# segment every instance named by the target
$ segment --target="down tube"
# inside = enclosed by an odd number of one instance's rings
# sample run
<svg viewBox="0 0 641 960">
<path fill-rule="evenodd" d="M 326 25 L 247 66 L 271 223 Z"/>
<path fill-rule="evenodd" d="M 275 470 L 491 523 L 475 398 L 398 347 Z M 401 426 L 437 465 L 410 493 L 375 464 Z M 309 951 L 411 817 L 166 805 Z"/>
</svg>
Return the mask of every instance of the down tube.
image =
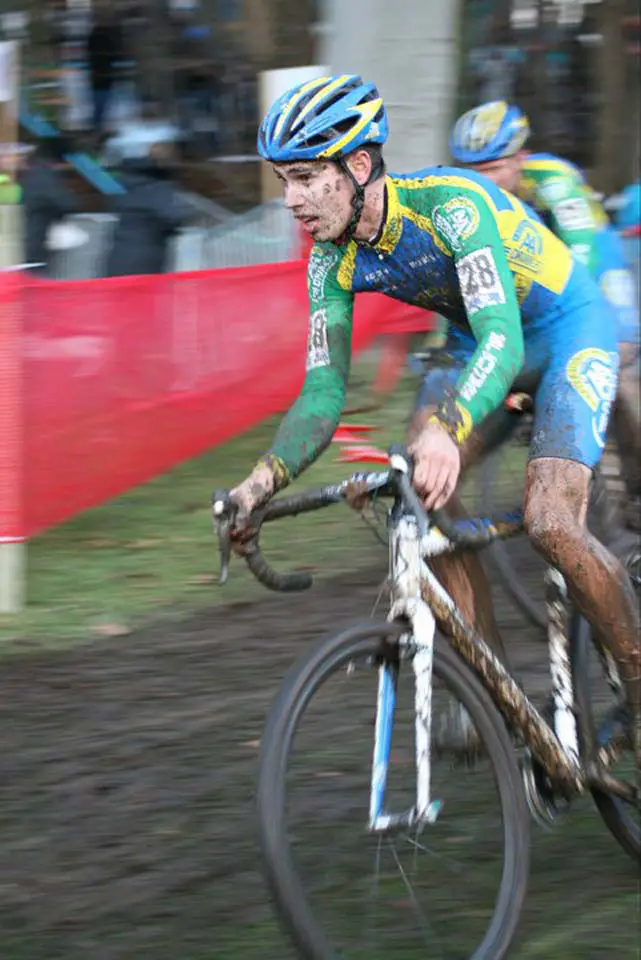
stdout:
<svg viewBox="0 0 641 960">
<path fill-rule="evenodd" d="M 372 830 L 383 813 L 390 755 L 396 701 L 397 671 L 396 665 L 384 663 L 379 666 L 379 673 L 375 735 L 372 769 L 369 818 L 369 826 Z"/>
</svg>

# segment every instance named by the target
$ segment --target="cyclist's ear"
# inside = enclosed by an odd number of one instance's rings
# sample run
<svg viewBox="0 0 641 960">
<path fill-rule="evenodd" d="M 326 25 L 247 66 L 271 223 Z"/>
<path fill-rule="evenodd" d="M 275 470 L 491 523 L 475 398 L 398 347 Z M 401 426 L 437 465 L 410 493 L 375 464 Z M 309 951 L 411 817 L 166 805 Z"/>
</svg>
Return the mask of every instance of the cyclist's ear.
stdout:
<svg viewBox="0 0 641 960">
<path fill-rule="evenodd" d="M 370 179 L 373 167 L 373 162 L 370 153 L 365 149 L 354 150 L 346 159 L 346 162 L 352 175 L 360 186 L 365 186 Z"/>
</svg>

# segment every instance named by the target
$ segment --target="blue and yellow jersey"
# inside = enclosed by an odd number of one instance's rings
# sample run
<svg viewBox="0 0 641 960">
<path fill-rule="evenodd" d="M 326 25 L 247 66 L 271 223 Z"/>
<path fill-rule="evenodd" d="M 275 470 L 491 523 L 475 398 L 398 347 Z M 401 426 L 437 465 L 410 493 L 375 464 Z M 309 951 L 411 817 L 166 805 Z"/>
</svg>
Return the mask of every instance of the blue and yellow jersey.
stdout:
<svg viewBox="0 0 641 960">
<path fill-rule="evenodd" d="M 517 190 L 518 195 L 536 209 L 551 230 L 569 246 L 577 257 L 589 267 L 594 276 L 598 278 L 605 269 L 624 267 L 625 263 L 622 248 L 617 234 L 610 224 L 604 209 L 580 170 L 568 161 L 547 153 L 529 154 L 522 165 L 521 181 Z"/>
<path fill-rule="evenodd" d="M 586 264 L 610 304 L 620 343 L 638 342 L 638 297 L 623 243 L 617 231 L 610 223 L 602 206 L 579 169 L 569 162 L 550 154 L 539 153 L 528 155 L 522 166 L 521 184 L 516 192 L 536 209 L 550 229 L 568 245 L 577 259 Z"/>
<path fill-rule="evenodd" d="M 504 299 L 505 287 L 516 292 L 519 322 L 527 337 L 528 329 L 541 326 L 561 309 L 570 310 L 586 296 L 585 273 L 573 278 L 572 258 L 563 244 L 548 230 L 534 210 L 477 173 L 439 166 L 406 176 L 388 176 L 386 184 L 386 210 L 381 234 L 371 244 L 352 240 L 343 248 L 327 242 L 313 247 L 308 270 L 311 312 L 322 306 L 317 296 L 317 273 L 323 277 L 325 289 L 333 279 L 339 300 L 357 292 L 380 292 L 402 301 L 438 312 L 454 325 L 468 331 L 479 324 L 470 322 L 478 304 L 494 299 L 494 313 L 511 311 Z M 485 245 L 491 249 L 496 290 L 490 285 L 490 272 L 479 274 L 476 260 L 460 265 L 466 254 L 480 251 Z M 466 291 L 475 289 L 476 280 L 480 284 L 477 297 L 466 300 Z"/>
<path fill-rule="evenodd" d="M 568 248 L 544 224 L 531 208 L 481 175 L 453 168 L 433 167 L 408 175 L 391 175 L 386 178 L 384 218 L 379 234 L 369 242 L 352 240 L 342 246 L 329 242 L 314 245 L 308 264 L 310 316 L 306 379 L 300 396 L 283 421 L 271 453 L 283 466 L 283 473 L 289 480 L 315 459 L 331 439 L 343 407 L 351 353 L 351 334 L 354 293 L 375 292 L 443 314 L 451 324 L 473 335 L 478 347 L 458 380 L 452 402 L 438 416 L 459 442 L 466 438 L 474 426 L 502 403 L 523 363 L 525 339 L 599 295 L 586 269 L 574 260 Z"/>
</svg>

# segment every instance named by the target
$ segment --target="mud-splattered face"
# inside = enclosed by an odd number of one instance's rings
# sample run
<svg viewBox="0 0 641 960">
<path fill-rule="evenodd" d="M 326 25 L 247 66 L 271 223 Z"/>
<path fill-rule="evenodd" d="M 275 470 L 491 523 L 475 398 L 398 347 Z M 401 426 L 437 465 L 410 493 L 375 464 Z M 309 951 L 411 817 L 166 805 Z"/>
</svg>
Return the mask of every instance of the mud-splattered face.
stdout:
<svg viewBox="0 0 641 960">
<path fill-rule="evenodd" d="M 516 193 L 520 178 L 522 155 L 518 152 L 516 155 L 484 163 L 469 165 L 470 169 L 486 176 L 494 182 L 499 187 L 512 193 Z"/>
<path fill-rule="evenodd" d="M 273 165 L 274 172 L 283 185 L 285 204 L 295 218 L 316 242 L 335 240 L 345 232 L 352 214 L 351 200 L 354 189 L 347 176 L 334 162 L 311 161 L 310 162 L 282 163 Z"/>
</svg>

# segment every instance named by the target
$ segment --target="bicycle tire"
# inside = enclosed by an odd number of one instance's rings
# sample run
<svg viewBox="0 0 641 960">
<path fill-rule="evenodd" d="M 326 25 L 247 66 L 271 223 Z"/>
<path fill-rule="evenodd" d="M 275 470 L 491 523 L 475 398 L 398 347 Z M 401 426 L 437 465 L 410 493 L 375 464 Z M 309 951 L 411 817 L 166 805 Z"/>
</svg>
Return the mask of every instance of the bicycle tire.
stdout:
<svg viewBox="0 0 641 960">
<path fill-rule="evenodd" d="M 635 860 L 641 863 L 641 820 L 637 812 L 622 800 L 602 790 L 592 789 L 591 793 L 599 814 L 611 834 L 627 854 Z M 571 641 L 573 652 L 573 667 L 576 701 L 579 707 L 579 716 L 588 724 L 593 725 L 593 719 L 589 673 L 589 657 L 593 643 L 591 626 L 583 617 L 575 616 L 572 621 Z"/>
<path fill-rule="evenodd" d="M 259 839 L 266 879 L 282 926 L 303 956 L 309 960 L 340 960 L 313 915 L 294 865 L 287 835 L 285 812 L 285 782 L 288 758 L 294 734 L 307 705 L 326 679 L 353 656 L 382 656 L 391 648 L 384 642 L 390 637 L 397 639 L 407 628 L 399 624 L 379 623 L 360 623 L 334 635 L 327 636 L 294 665 L 284 680 L 270 710 L 261 743 L 257 797 L 257 814 Z M 504 841 L 503 871 L 494 913 L 483 941 L 468 960 L 503 960 L 515 937 L 527 890 L 529 871 L 529 816 L 514 748 L 503 720 L 485 690 L 461 658 L 437 634 L 434 659 L 434 675 L 441 678 L 464 706 L 474 720 L 491 764 L 501 800 Z"/>
</svg>

